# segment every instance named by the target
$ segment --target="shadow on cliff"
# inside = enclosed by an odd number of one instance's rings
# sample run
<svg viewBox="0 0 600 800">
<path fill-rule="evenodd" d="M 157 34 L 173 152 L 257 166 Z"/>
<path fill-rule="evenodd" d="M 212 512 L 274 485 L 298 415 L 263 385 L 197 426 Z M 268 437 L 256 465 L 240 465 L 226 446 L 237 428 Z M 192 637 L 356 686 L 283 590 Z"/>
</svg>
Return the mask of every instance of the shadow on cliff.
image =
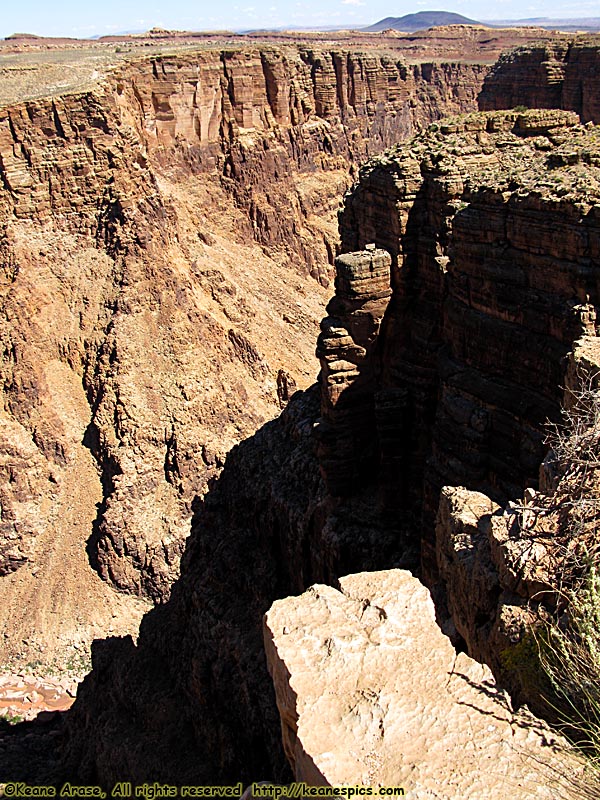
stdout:
<svg viewBox="0 0 600 800">
<path fill-rule="evenodd" d="M 40 756 L 29 760 L 27 732 L 17 726 L 9 732 L 15 751 L 2 773 L 3 780 L 48 780 L 59 786 L 66 780 L 102 785 L 110 790 L 117 781 L 129 780 L 138 784 L 157 781 L 173 784 L 235 784 L 264 780 L 286 783 L 293 779 L 283 751 L 280 720 L 264 654 L 261 619 L 275 599 L 302 592 L 315 582 L 336 584 L 339 575 L 401 565 L 397 520 L 382 513 L 374 479 L 348 499 L 330 498 L 321 477 L 313 430 L 321 412 L 318 385 L 296 393 L 280 416 L 234 448 L 204 500 L 195 500 L 191 532 L 181 564 L 181 576 L 173 587 L 170 600 L 144 616 L 137 645 L 130 637 L 99 640 L 92 645 L 92 671 L 80 686 L 74 708 L 54 720 L 51 731 L 36 727 Z"/>
<path fill-rule="evenodd" d="M 348 572 L 396 566 L 399 557 L 394 525 L 374 507 L 371 486 L 348 502 L 333 501 L 326 492 L 315 453 L 314 427 L 320 413 L 318 386 L 296 393 L 280 416 L 230 451 L 223 471 L 203 500 L 196 500 L 191 532 L 181 564 L 181 576 L 174 585 L 170 600 L 144 616 L 137 645 L 128 637 L 95 641 L 92 650 L 93 669 L 80 687 L 75 705 L 66 716 L 60 778 L 111 786 L 118 781 L 220 784 L 266 780 L 284 783 L 293 780 L 281 742 L 281 724 L 264 654 L 262 618 L 274 600 L 303 591 L 315 582 L 336 584 L 338 577 Z"/>
<path fill-rule="evenodd" d="M 319 543 L 322 485 L 312 445 L 312 427 L 320 408 L 316 388 L 296 394 L 279 419 L 269 423 L 230 452 L 223 471 L 203 501 L 195 501 L 191 534 L 181 563 L 181 576 L 173 587 L 170 600 L 144 616 L 137 645 L 129 638 L 95 641 L 92 650 L 93 670 L 81 685 L 75 705 L 66 716 L 61 778 L 101 784 L 110 788 L 117 781 L 217 784 L 271 780 L 281 783 L 293 780 L 281 744 L 281 725 L 263 651 L 262 618 L 274 600 L 301 591 L 331 569 Z"/>
<path fill-rule="evenodd" d="M 86 543 L 86 551 L 90 565 L 100 576 L 104 577 L 98 555 L 98 548 L 103 536 L 102 526 L 109 496 L 114 490 L 114 477 L 123 473 L 115 459 L 106 453 L 106 447 L 102 446 L 99 430 L 93 419 L 86 428 L 82 441 L 83 446 L 89 449 L 99 468 L 102 491 L 102 501 L 96 504 L 97 512 L 92 524 L 92 532 Z M 92 407 L 92 414 L 96 413 L 96 408 Z"/>
</svg>

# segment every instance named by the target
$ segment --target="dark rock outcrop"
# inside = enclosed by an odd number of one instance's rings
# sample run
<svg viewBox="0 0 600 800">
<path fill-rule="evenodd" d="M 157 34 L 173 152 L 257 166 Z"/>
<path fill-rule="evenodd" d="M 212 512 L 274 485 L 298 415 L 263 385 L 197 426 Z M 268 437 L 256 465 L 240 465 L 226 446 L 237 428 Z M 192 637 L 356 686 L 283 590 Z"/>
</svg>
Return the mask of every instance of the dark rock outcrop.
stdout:
<svg viewBox="0 0 600 800">
<path fill-rule="evenodd" d="M 336 261 L 336 295 L 327 307 L 328 316 L 322 321 L 317 347 L 317 356 L 321 361 L 322 418 L 316 431 L 320 440 L 319 459 L 329 492 L 334 496 L 353 494 L 358 489 L 373 459 L 375 399 L 373 392 L 375 384 L 375 362 L 374 353 L 380 326 L 391 296 L 390 281 L 391 259 L 387 251 L 372 249 L 339 257 Z"/>
<path fill-rule="evenodd" d="M 384 399 L 387 416 L 396 422 L 378 436 L 382 454 L 390 449 L 385 438 L 391 437 L 399 464 L 396 489 L 411 507 L 423 510 L 423 558 L 426 572 L 435 571 L 432 531 L 441 486 L 458 484 L 480 489 L 495 498 L 516 496 L 526 486 L 536 484 L 538 467 L 544 456 L 544 425 L 548 419 L 558 419 L 565 358 L 575 338 L 595 331 L 599 286 L 594 266 L 599 244 L 598 179 L 595 133 L 577 125 L 577 117 L 569 112 L 534 111 L 526 113 L 500 112 L 443 122 L 439 129 L 366 165 L 354 190 L 347 197 L 341 220 L 342 248 L 353 251 L 371 241 L 391 253 L 393 297 L 381 328 L 381 374 L 373 391 Z M 395 397 L 396 411 L 389 415 L 390 392 Z"/>
</svg>

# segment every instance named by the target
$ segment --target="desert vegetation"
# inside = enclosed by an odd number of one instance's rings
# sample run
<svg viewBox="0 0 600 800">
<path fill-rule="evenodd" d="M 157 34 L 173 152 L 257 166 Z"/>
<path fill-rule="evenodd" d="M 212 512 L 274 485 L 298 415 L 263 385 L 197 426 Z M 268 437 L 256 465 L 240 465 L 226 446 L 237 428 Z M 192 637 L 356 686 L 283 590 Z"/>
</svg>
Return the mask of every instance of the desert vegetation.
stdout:
<svg viewBox="0 0 600 800">
<path fill-rule="evenodd" d="M 556 609 L 551 618 L 543 621 L 536 635 L 541 667 L 549 682 L 548 702 L 556 712 L 563 731 L 584 752 L 589 764 L 589 781 L 581 788 L 583 797 L 598 797 L 600 786 L 600 469 L 600 373 L 582 378 L 582 390 L 570 393 L 561 425 L 553 427 L 550 437 L 551 451 L 549 462 L 555 474 L 556 490 L 550 501 L 549 512 L 558 515 L 557 547 L 560 566 L 556 573 Z"/>
</svg>

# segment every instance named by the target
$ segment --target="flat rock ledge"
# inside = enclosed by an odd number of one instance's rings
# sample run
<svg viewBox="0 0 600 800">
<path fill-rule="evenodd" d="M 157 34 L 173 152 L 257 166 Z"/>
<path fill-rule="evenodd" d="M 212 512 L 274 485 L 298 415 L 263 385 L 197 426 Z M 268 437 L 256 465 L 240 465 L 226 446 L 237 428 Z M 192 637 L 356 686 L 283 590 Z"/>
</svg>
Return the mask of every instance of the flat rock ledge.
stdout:
<svg viewBox="0 0 600 800">
<path fill-rule="evenodd" d="M 284 747 L 297 781 L 313 785 L 401 786 L 408 798 L 449 800 L 515 798 L 584 797 L 585 773 L 581 763 L 558 735 L 524 709 L 515 713 L 506 694 L 498 689 L 489 668 L 456 651 L 436 623 L 433 603 L 427 589 L 406 570 L 393 570 L 347 576 L 340 581 L 341 591 L 325 585 L 315 585 L 299 597 L 291 597 L 275 602 L 265 617 L 265 648 L 281 718 Z"/>
</svg>

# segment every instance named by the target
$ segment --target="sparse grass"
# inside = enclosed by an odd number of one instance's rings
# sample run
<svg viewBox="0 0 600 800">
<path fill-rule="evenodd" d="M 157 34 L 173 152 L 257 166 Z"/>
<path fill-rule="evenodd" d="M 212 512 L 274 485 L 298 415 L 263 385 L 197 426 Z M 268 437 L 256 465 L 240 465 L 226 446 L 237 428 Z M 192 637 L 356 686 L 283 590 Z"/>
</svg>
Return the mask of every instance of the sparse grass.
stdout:
<svg viewBox="0 0 600 800">
<path fill-rule="evenodd" d="M 600 574 L 596 564 L 592 562 L 587 573 L 575 590 L 568 591 L 568 608 L 557 622 L 546 627 L 541 650 L 541 662 L 550 678 L 557 696 L 562 699 L 567 715 L 565 722 L 573 737 L 582 743 L 592 759 L 600 765 Z"/>
<path fill-rule="evenodd" d="M 558 606 L 552 619 L 542 623 L 536 633 L 540 664 L 550 682 L 553 696 L 547 699 L 556 712 L 568 737 L 580 747 L 588 759 L 590 770 L 589 782 L 581 787 L 582 797 L 598 797 L 600 793 L 600 391 L 598 387 L 600 375 L 593 375 L 584 381 L 584 389 L 573 396 L 574 402 L 570 409 L 564 412 L 564 423 L 554 428 L 551 439 L 554 456 L 553 464 L 558 480 L 555 495 L 550 500 L 550 511 L 558 512 L 559 528 L 557 538 L 561 566 L 556 582 Z"/>
<path fill-rule="evenodd" d="M 85 650 L 74 651 L 70 648 L 66 648 L 64 652 L 49 660 L 36 659 L 25 662 L 15 659 L 10 659 L 0 665 L 0 673 L 21 673 L 54 678 L 80 679 L 92 669 L 90 654 Z"/>
<path fill-rule="evenodd" d="M 24 716 L 17 714 L 13 714 L 9 712 L 0 713 L 0 717 L 11 725 L 16 725 L 24 721 Z"/>
</svg>

